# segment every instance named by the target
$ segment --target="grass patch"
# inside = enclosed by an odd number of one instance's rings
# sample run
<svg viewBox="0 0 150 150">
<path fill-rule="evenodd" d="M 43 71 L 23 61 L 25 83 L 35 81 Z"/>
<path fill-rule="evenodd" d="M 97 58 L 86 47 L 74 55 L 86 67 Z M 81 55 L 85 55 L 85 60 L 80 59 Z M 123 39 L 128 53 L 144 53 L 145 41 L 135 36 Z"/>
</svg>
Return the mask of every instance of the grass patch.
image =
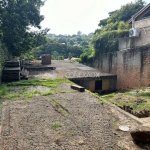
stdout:
<svg viewBox="0 0 150 150">
<path fill-rule="evenodd" d="M 35 96 L 34 93 L 28 93 L 24 95 L 28 98 L 33 98 Z"/>
<path fill-rule="evenodd" d="M 40 94 L 41 96 L 41 92 L 37 90 L 36 90 L 32 93 L 36 94 Z"/>
<path fill-rule="evenodd" d="M 7 99 L 13 99 L 21 97 L 20 96 L 20 94 L 19 94 L 13 93 L 15 94 L 8 94 L 3 97 Z"/>
<path fill-rule="evenodd" d="M 0 88 L 0 98 L 2 98 L 8 91 L 8 87 L 5 85 L 1 85 Z"/>
<path fill-rule="evenodd" d="M 147 109 L 145 108 L 150 109 L 150 103 L 142 103 L 138 105 L 134 105 L 133 108 L 133 109 L 138 111 L 143 109 Z"/>
<path fill-rule="evenodd" d="M 104 102 L 104 98 L 103 100 L 100 95 L 97 93 L 92 93 L 93 96 L 99 99 L 101 104 L 105 103 Z"/>
<path fill-rule="evenodd" d="M 41 94 L 42 96 L 46 96 L 54 94 L 53 92 L 49 91 L 45 92 L 42 92 Z"/>
<path fill-rule="evenodd" d="M 29 86 L 44 86 L 48 87 L 57 88 L 60 83 L 71 83 L 69 84 L 73 83 L 67 79 L 43 79 L 41 80 L 20 80 L 22 81 L 8 83 L 0 86 L 0 99 L 3 98 L 9 99 L 22 98 L 20 97 L 25 98 L 33 98 L 35 96 L 40 95 L 44 96 L 51 95 L 55 93 L 66 93 L 66 91 L 64 90 L 55 90 L 55 88 L 53 93 L 52 91 L 42 92 L 37 90 L 29 92 L 28 91 Z M 14 86 L 18 86 L 17 90 L 14 87 Z M 15 92 L 17 91 L 17 93 Z"/>
<path fill-rule="evenodd" d="M 93 96 L 99 99 L 100 99 L 100 95 L 97 93 L 92 93 Z"/>
<path fill-rule="evenodd" d="M 116 95 L 113 93 L 109 94 L 106 95 L 100 97 L 104 98 L 107 102 L 108 101 Z"/>
<path fill-rule="evenodd" d="M 107 101 L 115 104 L 122 107 L 126 105 L 126 106 L 130 106 L 133 110 L 138 111 L 140 111 L 147 108 L 148 109 L 150 109 L 150 90 L 142 87 L 143 88 L 140 88 L 129 91 L 122 93 L 113 93 L 106 95 L 101 95 L 99 99 L 102 101 Z M 96 95 L 97 99 L 99 97 Z"/>
<path fill-rule="evenodd" d="M 60 107 L 58 110 L 62 115 L 67 116 L 68 114 L 64 109 Z"/>
<path fill-rule="evenodd" d="M 145 97 L 150 97 L 150 92 L 145 92 L 141 93 L 138 93 L 137 96 L 140 97 L 140 96 Z"/>
<path fill-rule="evenodd" d="M 121 101 L 117 103 L 119 104 L 118 105 L 122 107 L 125 105 L 125 102 Z"/>
<path fill-rule="evenodd" d="M 126 92 L 122 94 L 129 96 L 134 95 L 130 92 Z"/>
<path fill-rule="evenodd" d="M 41 80 L 24 80 L 16 82 L 9 83 L 6 85 L 11 86 L 32 86 L 30 85 L 34 86 L 41 85 L 41 86 L 52 87 L 56 88 L 57 87 L 59 83 L 70 83 L 72 82 L 67 79 L 53 79 L 55 80 L 49 79 L 43 79 Z"/>
<path fill-rule="evenodd" d="M 52 125 L 52 128 L 56 129 L 61 127 L 63 125 L 61 123 L 57 121 L 58 122 L 54 122 Z"/>
<path fill-rule="evenodd" d="M 115 94 L 113 93 L 106 95 L 105 98 L 110 98 L 114 97 Z"/>
</svg>

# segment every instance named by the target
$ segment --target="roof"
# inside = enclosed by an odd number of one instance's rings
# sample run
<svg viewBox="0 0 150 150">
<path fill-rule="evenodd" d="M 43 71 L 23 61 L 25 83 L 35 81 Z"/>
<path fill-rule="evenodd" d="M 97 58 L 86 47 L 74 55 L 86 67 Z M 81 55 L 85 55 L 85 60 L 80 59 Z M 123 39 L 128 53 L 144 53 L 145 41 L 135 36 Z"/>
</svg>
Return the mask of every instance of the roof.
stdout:
<svg viewBox="0 0 150 150">
<path fill-rule="evenodd" d="M 139 11 L 132 16 L 133 17 L 135 21 L 139 19 L 149 12 L 150 12 L 150 3 L 144 7 Z M 126 22 L 130 24 L 132 23 L 132 17 L 131 19 Z"/>
</svg>

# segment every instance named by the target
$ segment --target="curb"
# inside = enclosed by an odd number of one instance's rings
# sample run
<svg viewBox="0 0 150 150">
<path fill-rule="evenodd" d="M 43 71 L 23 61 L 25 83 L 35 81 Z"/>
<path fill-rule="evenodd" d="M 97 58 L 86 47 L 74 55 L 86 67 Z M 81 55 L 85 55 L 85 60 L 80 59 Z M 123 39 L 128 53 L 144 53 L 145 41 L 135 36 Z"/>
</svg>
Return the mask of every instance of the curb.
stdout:
<svg viewBox="0 0 150 150">
<path fill-rule="evenodd" d="M 138 124 L 142 125 L 143 123 L 143 121 L 139 118 L 135 116 L 134 116 L 131 114 L 125 111 L 113 104 L 109 102 L 106 102 L 108 105 L 114 108 L 125 115 L 125 116 L 129 117 L 137 122 Z"/>
</svg>

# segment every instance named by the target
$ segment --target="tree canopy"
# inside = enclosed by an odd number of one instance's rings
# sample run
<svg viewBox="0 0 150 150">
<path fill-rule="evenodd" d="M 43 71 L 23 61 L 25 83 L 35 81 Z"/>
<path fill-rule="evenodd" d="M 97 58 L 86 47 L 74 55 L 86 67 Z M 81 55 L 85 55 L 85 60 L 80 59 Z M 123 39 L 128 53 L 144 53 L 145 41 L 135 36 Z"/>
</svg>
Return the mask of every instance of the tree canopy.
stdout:
<svg viewBox="0 0 150 150">
<path fill-rule="evenodd" d="M 93 59 L 98 56 L 102 54 L 111 52 L 118 51 L 118 38 L 124 37 L 128 37 L 129 35 L 129 29 L 131 28 L 129 24 L 126 23 L 132 16 L 145 6 L 145 2 L 142 0 L 138 0 L 137 2 L 133 3 L 132 2 L 127 4 L 123 6 L 118 10 L 113 11 L 108 13 L 109 15 L 109 17 L 100 21 L 98 25 L 99 25 L 100 29 L 96 29 L 92 38 L 92 44 L 93 48 L 91 48 L 86 52 L 81 55 L 81 58 L 82 62 L 87 62 Z M 93 49 L 94 47 L 94 51 L 93 53 Z"/>
<path fill-rule="evenodd" d="M 138 11 L 144 7 L 145 3 L 143 0 L 139 0 L 135 3 L 131 3 L 133 2 L 127 4 L 123 6 L 118 10 L 112 11 L 114 12 L 109 12 L 108 15 L 109 13 L 109 17 L 105 19 L 101 20 L 100 21 L 98 25 L 101 27 L 104 27 L 112 23 L 117 25 L 118 22 L 123 21 L 125 22 L 129 20 L 132 16 L 133 15 L 138 12 Z"/>
<path fill-rule="evenodd" d="M 91 36 L 92 38 L 93 33 L 91 33 L 88 35 L 83 34 L 77 35 L 60 35 L 50 34 L 46 35 L 47 41 L 48 42 L 42 45 L 43 46 L 38 47 L 33 50 L 33 55 L 37 58 L 38 58 L 43 54 L 51 54 L 53 59 L 65 58 L 72 57 L 79 57 L 83 52 L 87 50 L 90 46 Z"/>
<path fill-rule="evenodd" d="M 30 27 L 34 27 L 41 30 L 40 23 L 44 18 L 40 13 L 40 7 L 43 6 L 45 1 L 39 0 L 1 0 L 0 3 L 0 24 L 1 41 L 5 44 L 7 48 L 9 53 L 13 56 L 18 56 L 23 53 L 24 53 L 41 44 L 45 43 L 45 39 L 44 35 L 48 32 L 48 28 L 42 31 L 36 32 L 32 32 L 30 31 Z"/>
</svg>

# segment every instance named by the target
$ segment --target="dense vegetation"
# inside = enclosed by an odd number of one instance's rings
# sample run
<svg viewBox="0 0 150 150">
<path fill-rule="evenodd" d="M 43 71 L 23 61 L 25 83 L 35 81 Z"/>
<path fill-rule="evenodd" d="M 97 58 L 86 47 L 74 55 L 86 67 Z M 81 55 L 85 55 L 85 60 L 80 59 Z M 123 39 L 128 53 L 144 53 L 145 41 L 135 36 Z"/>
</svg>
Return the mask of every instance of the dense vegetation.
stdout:
<svg viewBox="0 0 150 150">
<path fill-rule="evenodd" d="M 93 35 L 93 33 L 88 34 L 90 35 L 81 34 L 79 31 L 77 35 L 61 35 L 49 34 L 46 36 L 47 40 L 47 43 L 46 43 L 41 46 L 34 49 L 33 50 L 33 55 L 35 58 L 39 58 L 42 54 L 51 54 L 52 58 L 55 59 L 61 59 L 74 57 L 78 57 L 84 52 L 88 50 L 90 46 L 90 41 Z"/>
<path fill-rule="evenodd" d="M 47 33 L 48 29 L 46 29 L 42 31 L 36 32 L 30 31 L 30 27 L 34 27 L 38 29 L 40 29 L 40 23 L 44 18 L 40 13 L 40 7 L 44 5 L 44 1 L 40 0 L 29 0 L 31 1 L 25 0 L 12 0 L 6 1 L 8 0 L 2 0 L 0 4 L 0 16 L 1 26 L 0 28 L 2 33 L 2 37 L 1 39 L 2 41 L 6 46 L 10 55 L 15 56 L 19 56 L 24 53 L 30 51 L 32 48 L 42 44 L 45 42 L 45 37 L 43 36 L 42 35 Z"/>
<path fill-rule="evenodd" d="M 4 52 L 6 55 L 6 51 L 8 51 L 7 56 L 10 58 L 17 56 L 23 55 L 24 53 L 28 52 L 35 47 L 45 43 L 46 41 L 45 34 L 47 34 L 48 30 L 48 29 L 41 30 L 40 23 L 44 18 L 40 13 L 40 7 L 44 5 L 44 1 L 42 0 L 29 0 L 31 1 L 25 0 L 1 0 L 0 3 L 0 76 L 1 74 L 2 66 L 4 58 Z M 32 27 L 39 29 L 35 32 L 34 32 L 29 29 Z"/>
<path fill-rule="evenodd" d="M 101 55 L 102 54 L 111 52 L 118 51 L 118 38 L 124 37 L 128 37 L 129 35 L 128 36 L 130 26 L 125 22 L 127 21 L 137 12 L 144 7 L 145 3 L 144 1 L 140 0 L 139 0 L 135 3 L 129 3 L 123 6 L 118 10 L 112 11 L 114 12 L 109 12 L 109 17 L 100 21 L 98 25 L 99 25 L 100 29 L 95 30 L 92 40 L 92 48 L 90 48 L 88 52 L 82 54 L 81 56 L 82 62 L 89 62 L 95 58 L 96 57 Z"/>
</svg>

